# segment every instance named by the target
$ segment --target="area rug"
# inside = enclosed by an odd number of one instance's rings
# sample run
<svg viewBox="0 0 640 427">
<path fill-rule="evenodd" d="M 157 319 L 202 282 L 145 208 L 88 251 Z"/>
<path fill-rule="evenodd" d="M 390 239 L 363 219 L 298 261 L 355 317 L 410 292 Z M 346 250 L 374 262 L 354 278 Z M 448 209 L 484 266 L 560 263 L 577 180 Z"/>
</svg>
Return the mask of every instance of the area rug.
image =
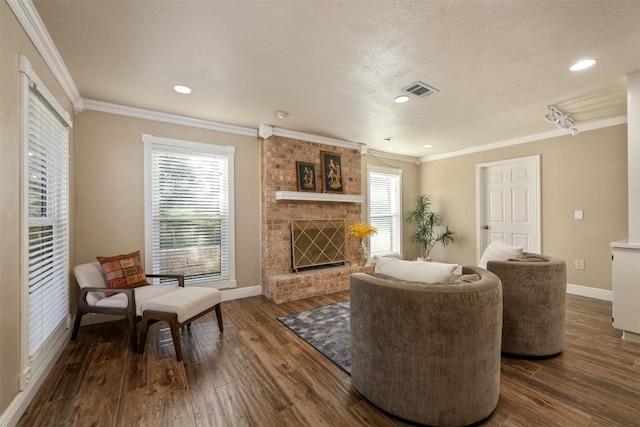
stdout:
<svg viewBox="0 0 640 427">
<path fill-rule="evenodd" d="M 307 311 L 276 318 L 282 323 L 345 371 L 350 374 L 351 369 L 350 356 L 350 301 L 345 301 L 332 304 Z"/>
</svg>

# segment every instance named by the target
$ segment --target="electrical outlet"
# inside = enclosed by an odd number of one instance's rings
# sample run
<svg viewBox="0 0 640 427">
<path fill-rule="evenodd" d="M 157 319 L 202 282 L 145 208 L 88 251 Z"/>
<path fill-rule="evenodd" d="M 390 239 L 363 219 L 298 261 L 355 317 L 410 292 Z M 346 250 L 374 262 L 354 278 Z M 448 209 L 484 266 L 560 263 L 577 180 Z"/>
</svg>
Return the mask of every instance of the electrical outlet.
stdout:
<svg viewBox="0 0 640 427">
<path fill-rule="evenodd" d="M 581 259 L 575 259 L 575 269 L 578 270 L 585 270 L 585 261 Z"/>
</svg>

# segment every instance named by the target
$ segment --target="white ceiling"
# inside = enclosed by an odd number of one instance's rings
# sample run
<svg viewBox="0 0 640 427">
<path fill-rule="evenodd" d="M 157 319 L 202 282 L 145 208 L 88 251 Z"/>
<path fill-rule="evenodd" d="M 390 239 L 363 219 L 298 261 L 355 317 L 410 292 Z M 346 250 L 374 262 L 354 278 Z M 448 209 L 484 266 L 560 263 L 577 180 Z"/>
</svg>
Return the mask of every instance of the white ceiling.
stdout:
<svg viewBox="0 0 640 427">
<path fill-rule="evenodd" d="M 428 156 L 555 130 L 555 126 L 543 121 L 547 104 L 555 104 L 581 124 L 626 115 L 626 74 L 640 70 L 640 1 L 457 1 L 306 1 L 33 1 L 83 98 L 98 100 L 254 128 L 266 124 L 322 136 L 363 143 L 373 149 L 418 157 Z M 419 80 L 438 89 L 440 93 L 425 99 L 414 97 L 404 105 L 392 102 L 405 86 Z M 588 57 L 599 60 L 593 68 L 579 72 L 568 71 L 573 62 Z M 193 88 L 191 95 L 179 95 L 171 89 L 178 83 Z M 286 119 L 275 118 L 276 109 L 290 112 Z M 382 139 L 391 136 L 389 144 Z"/>
</svg>

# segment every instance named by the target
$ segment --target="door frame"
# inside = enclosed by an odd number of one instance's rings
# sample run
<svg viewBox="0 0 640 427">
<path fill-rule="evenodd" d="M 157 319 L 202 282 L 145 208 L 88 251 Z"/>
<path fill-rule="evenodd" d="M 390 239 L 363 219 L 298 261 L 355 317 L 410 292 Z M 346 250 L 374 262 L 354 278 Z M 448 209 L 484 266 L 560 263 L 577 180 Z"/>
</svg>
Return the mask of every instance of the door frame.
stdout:
<svg viewBox="0 0 640 427">
<path fill-rule="evenodd" d="M 491 162 L 476 164 L 476 262 L 478 263 L 484 250 L 483 243 L 483 236 L 481 232 L 483 226 L 486 222 L 485 214 L 486 192 L 485 178 L 487 169 L 491 167 L 520 163 L 524 161 L 534 163 L 534 174 L 533 178 L 536 187 L 534 196 L 537 208 L 536 221 L 537 247 L 527 249 L 532 252 L 541 253 L 542 242 L 541 227 L 541 190 L 540 167 L 540 154 L 521 157 Z"/>
</svg>

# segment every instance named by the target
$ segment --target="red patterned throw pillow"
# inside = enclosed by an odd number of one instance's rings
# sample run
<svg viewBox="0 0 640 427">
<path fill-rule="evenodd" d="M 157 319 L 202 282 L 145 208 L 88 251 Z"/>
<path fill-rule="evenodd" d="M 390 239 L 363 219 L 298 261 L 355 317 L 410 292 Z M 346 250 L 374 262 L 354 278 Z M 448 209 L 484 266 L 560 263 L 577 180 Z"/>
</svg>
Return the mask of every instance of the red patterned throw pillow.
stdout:
<svg viewBox="0 0 640 427">
<path fill-rule="evenodd" d="M 108 288 L 115 289 L 127 289 L 150 285 L 146 278 L 141 262 L 140 251 L 136 251 L 131 253 L 109 257 L 96 257 L 101 265 L 107 280 Z"/>
</svg>

